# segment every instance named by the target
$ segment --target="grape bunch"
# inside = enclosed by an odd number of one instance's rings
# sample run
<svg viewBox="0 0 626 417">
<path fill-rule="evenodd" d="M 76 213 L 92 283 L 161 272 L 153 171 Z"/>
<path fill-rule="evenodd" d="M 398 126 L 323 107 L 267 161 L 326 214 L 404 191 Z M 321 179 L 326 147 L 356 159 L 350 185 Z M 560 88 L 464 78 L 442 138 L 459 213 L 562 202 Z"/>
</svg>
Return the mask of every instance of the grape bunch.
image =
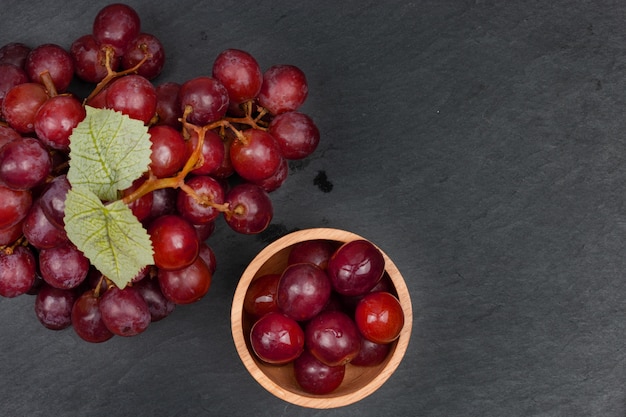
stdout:
<svg viewBox="0 0 626 417">
<path fill-rule="evenodd" d="M 95 17 L 91 33 L 78 37 L 68 49 L 49 42 L 32 48 L 17 41 L 0 47 L 0 295 L 8 298 L 26 294 L 34 296 L 36 317 L 48 329 L 59 330 L 72 327 L 81 339 L 98 344 L 116 336 L 140 335 L 152 323 L 167 317 L 177 306 L 197 302 L 208 292 L 216 266 L 215 254 L 207 242 L 220 218 L 236 233 L 255 234 L 265 230 L 274 216 L 270 193 L 280 187 L 289 175 L 288 160 L 305 158 L 315 150 L 321 137 L 313 119 L 298 110 L 309 94 L 306 76 L 294 65 L 275 65 L 263 72 L 251 53 L 235 49 L 222 50 L 206 73 L 181 83 L 156 81 L 165 64 L 165 51 L 157 36 L 142 32 L 139 14 L 128 5 L 117 3 L 102 8 Z M 91 86 L 85 98 L 70 91 L 76 82 Z M 147 240 L 148 259 L 135 254 L 135 245 Z"/>
<path fill-rule="evenodd" d="M 358 239 L 339 245 L 333 241 L 317 239 L 298 243 L 292 247 L 288 255 L 286 267 L 278 273 L 266 273 L 252 281 L 244 297 L 243 309 L 252 324 L 248 337 L 253 351 L 257 358 L 265 363 L 277 365 L 292 363 L 295 380 L 304 391 L 318 395 L 331 393 L 340 386 L 346 373 L 346 366 L 375 366 L 384 362 L 391 350 L 391 343 L 399 337 L 404 324 L 404 313 L 389 277 L 385 272 L 385 262 L 382 253 L 369 241 Z"/>
</svg>

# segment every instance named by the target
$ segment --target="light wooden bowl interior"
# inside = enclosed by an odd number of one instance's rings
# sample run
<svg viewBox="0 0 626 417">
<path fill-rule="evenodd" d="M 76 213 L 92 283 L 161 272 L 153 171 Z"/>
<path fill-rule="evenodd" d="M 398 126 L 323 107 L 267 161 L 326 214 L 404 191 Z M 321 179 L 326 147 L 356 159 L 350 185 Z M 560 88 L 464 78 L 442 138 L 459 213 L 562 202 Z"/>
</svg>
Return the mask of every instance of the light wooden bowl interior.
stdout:
<svg viewBox="0 0 626 417">
<path fill-rule="evenodd" d="M 237 351 L 244 365 L 257 382 L 276 397 L 299 406 L 322 409 L 340 407 L 354 403 L 370 395 L 386 382 L 399 365 L 408 347 L 412 326 L 412 305 L 407 287 L 399 271 L 391 259 L 381 249 L 386 265 L 386 273 L 394 286 L 396 294 L 403 308 L 405 319 L 404 326 L 399 337 L 392 345 L 389 355 L 381 365 L 370 367 L 361 367 L 348 364 L 343 383 L 334 392 L 322 396 L 310 394 L 302 390 L 296 382 L 291 364 L 279 366 L 266 364 L 255 356 L 250 346 L 249 333 L 253 322 L 243 309 L 243 302 L 250 283 L 257 278 L 268 273 L 280 273 L 287 265 L 288 256 L 292 246 L 299 242 L 318 239 L 324 239 L 342 243 L 364 238 L 351 232 L 327 228 L 316 228 L 294 232 L 279 239 L 269 245 L 257 255 L 245 270 L 239 282 L 234 295 L 231 313 L 231 322 L 232 334 Z"/>
</svg>

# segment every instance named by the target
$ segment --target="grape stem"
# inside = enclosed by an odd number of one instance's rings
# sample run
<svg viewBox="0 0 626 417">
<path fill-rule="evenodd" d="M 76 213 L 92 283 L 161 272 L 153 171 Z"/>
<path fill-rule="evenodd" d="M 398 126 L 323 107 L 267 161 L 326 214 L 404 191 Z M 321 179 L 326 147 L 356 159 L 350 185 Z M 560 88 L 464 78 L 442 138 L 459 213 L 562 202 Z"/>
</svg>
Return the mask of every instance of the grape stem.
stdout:
<svg viewBox="0 0 626 417">
<path fill-rule="evenodd" d="M 49 72 L 49 71 L 46 70 L 40 74 L 40 78 L 42 82 L 48 93 L 49 97 L 54 97 L 58 95 L 58 93 L 53 80 Z"/>
</svg>

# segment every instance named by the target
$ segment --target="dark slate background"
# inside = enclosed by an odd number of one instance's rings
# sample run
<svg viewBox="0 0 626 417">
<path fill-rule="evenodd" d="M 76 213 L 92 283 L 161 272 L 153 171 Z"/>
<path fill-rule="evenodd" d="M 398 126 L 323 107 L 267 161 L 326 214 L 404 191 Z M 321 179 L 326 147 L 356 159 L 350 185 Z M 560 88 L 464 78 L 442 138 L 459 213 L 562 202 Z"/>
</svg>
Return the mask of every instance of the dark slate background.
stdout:
<svg viewBox="0 0 626 417">
<path fill-rule="evenodd" d="M 115 338 L 100 346 L 81 342 L 72 330 L 53 332 L 42 327 L 34 316 L 32 296 L 0 300 L 0 415 L 7 416 L 485 416 L 626 416 L 626 320 L 625 237 L 626 141 L 626 3 L 619 1 L 345 1 L 128 1 L 141 15 L 144 30 L 160 36 L 169 58 L 158 83 L 208 75 L 215 56 L 225 48 L 241 48 L 253 54 L 264 69 L 278 63 L 298 65 L 307 75 L 311 92 L 303 110 L 316 120 L 323 140 L 313 157 L 291 165 L 290 179 L 272 195 L 276 214 L 270 232 L 256 237 L 234 235 L 222 221 L 209 241 L 220 262 L 209 294 L 199 303 L 181 308 L 137 338 Z M 414 327 L 408 351 L 396 373 L 375 394 L 352 406 L 324 411 L 300 408 L 275 398 L 256 383 L 240 363 L 232 342 L 229 323 L 230 305 L 239 274 L 259 250 L 284 231 L 320 226 L 346 229 L 367 237 L 385 250 L 405 276 L 413 301 Z M 30 2 L 3 0 L 0 44 L 18 40 L 32 46 L 49 42 L 68 47 L 74 39 L 90 30 L 93 17 L 106 2 L 74 0 Z M 334 188 L 325 193 L 314 181 L 322 170 Z"/>
</svg>

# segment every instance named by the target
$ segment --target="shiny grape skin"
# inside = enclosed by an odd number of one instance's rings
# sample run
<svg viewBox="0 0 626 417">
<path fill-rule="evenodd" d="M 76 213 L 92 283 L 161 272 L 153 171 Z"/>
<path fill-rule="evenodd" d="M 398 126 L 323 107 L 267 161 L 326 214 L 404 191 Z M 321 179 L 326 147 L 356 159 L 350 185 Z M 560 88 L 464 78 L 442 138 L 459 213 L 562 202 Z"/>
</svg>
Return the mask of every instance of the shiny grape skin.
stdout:
<svg viewBox="0 0 626 417">
<path fill-rule="evenodd" d="M 51 330 L 61 330 L 71 326 L 71 313 L 73 305 L 77 297 L 75 291 L 71 290 L 66 290 L 53 287 L 46 283 L 43 283 L 37 292 L 35 300 L 35 312 L 38 319 L 42 325 Z"/>
<path fill-rule="evenodd" d="M 345 374 L 345 365 L 330 366 L 323 363 L 313 356 L 309 351 L 305 350 L 299 357 L 294 360 L 294 373 L 296 380 L 302 389 L 310 394 L 321 395 L 329 394 L 338 388 L 343 381 Z"/>
<path fill-rule="evenodd" d="M 69 52 L 74 61 L 75 71 L 76 76 L 84 81 L 91 83 L 98 83 L 104 79 L 108 74 L 106 66 L 106 46 L 100 44 L 92 34 L 87 34 L 80 37 L 73 42 L 70 47 Z M 117 71 L 121 61 L 114 56 L 110 63 L 111 69 Z"/>
<path fill-rule="evenodd" d="M 17 246 L 12 252 L 8 253 L 4 250 L 0 250 L 0 296 L 11 298 L 27 293 L 34 283 L 36 275 L 36 261 L 31 249 L 24 246 Z"/>
<path fill-rule="evenodd" d="M 0 150 L 0 179 L 8 186 L 14 189 L 23 190 L 31 189 L 43 183 L 52 170 L 52 161 L 49 153 L 46 147 L 37 139 L 26 137 L 6 143 Z"/>
<path fill-rule="evenodd" d="M 148 54 L 148 58 L 138 69 L 136 73 L 144 77 L 149 80 L 153 80 L 161 73 L 165 63 L 165 51 L 163 45 L 157 37 L 151 34 L 145 33 L 140 33 L 130 44 L 122 57 L 121 62 L 122 68 L 129 69 L 135 66 Z"/>
<path fill-rule="evenodd" d="M 322 312 L 309 321 L 305 329 L 305 343 L 306 347 L 318 360 L 330 366 L 335 366 L 348 363 L 357 356 L 360 348 L 360 334 L 352 318 L 340 311 L 332 310 Z"/>
<path fill-rule="evenodd" d="M 291 65 L 274 65 L 265 71 L 263 75 L 263 81 L 261 89 L 258 95 L 258 101 L 260 105 L 268 110 L 273 115 L 278 115 L 285 112 L 297 110 L 305 101 L 308 95 L 308 86 L 305 74 L 298 67 Z"/>
<path fill-rule="evenodd" d="M 181 85 L 175 82 L 166 82 L 156 86 L 157 100 L 157 108 L 156 110 L 158 117 L 157 125 L 168 125 L 180 131 L 181 123 L 178 119 L 182 117 L 182 114 L 179 97 L 179 93 Z"/>
<path fill-rule="evenodd" d="M 0 204 L 0 229 L 5 229 L 15 225 L 22 221 L 26 216 L 32 204 L 32 193 L 28 190 L 15 190 L 5 186 L 0 183 L 0 200 L 3 204 Z"/>
<path fill-rule="evenodd" d="M 139 292 L 147 304 L 151 315 L 151 321 L 156 322 L 161 320 L 169 315 L 175 310 L 176 304 L 165 297 L 162 292 L 157 279 L 144 278 L 134 286 Z"/>
<path fill-rule="evenodd" d="M 287 266 L 282 273 L 278 286 L 277 293 L 277 303 L 281 311 L 288 316 L 298 321 L 305 321 L 311 319 L 321 311 L 327 303 L 330 297 L 332 286 L 324 270 L 313 264 L 309 263 L 299 263 Z"/>
<path fill-rule="evenodd" d="M 69 151 L 69 138 L 74 128 L 85 118 L 86 114 L 85 110 L 80 101 L 75 96 L 62 95 L 49 98 L 39 109 L 36 114 L 34 127 L 37 137 L 45 144 L 51 148 L 64 151 Z"/>
<path fill-rule="evenodd" d="M 255 319 L 257 319 L 270 312 L 279 312 L 279 308 L 277 302 L 277 294 L 278 284 L 281 274 L 267 274 L 259 277 L 252 281 L 245 295 L 243 305 L 244 311 Z"/>
<path fill-rule="evenodd" d="M 213 64 L 212 73 L 213 77 L 220 81 L 228 91 L 230 101 L 233 103 L 242 103 L 246 101 L 254 99 L 260 91 L 263 80 L 263 74 L 258 63 L 254 57 L 247 52 L 236 49 L 226 49 L 217 56 Z"/>
<path fill-rule="evenodd" d="M 352 359 L 350 363 L 356 366 L 375 366 L 381 364 L 387 357 L 391 349 L 391 344 L 386 344 L 374 343 L 363 337 L 361 337 L 361 345 L 359 353 L 356 357 Z"/>
<path fill-rule="evenodd" d="M 120 112 L 134 119 L 142 121 L 146 126 L 152 119 L 156 113 L 157 100 L 156 89 L 149 80 L 139 75 L 133 74 L 116 79 L 110 85 L 106 90 L 105 102 L 106 100 L 106 107 Z"/>
<path fill-rule="evenodd" d="M 293 246 L 289 254 L 287 263 L 290 265 L 292 264 L 308 262 L 314 264 L 323 269 L 326 269 L 329 260 L 336 248 L 334 243 L 328 240 L 320 239 L 302 241 Z"/>
<path fill-rule="evenodd" d="M 149 167 L 151 171 L 156 177 L 161 178 L 172 176 L 182 169 L 190 155 L 187 143 L 180 132 L 170 126 L 164 125 L 157 125 L 149 128 L 148 133 L 150 135 L 151 147 L 151 161 Z"/>
<path fill-rule="evenodd" d="M 162 216 L 157 218 L 150 223 L 147 230 L 152 242 L 154 251 L 154 261 L 156 266 L 161 269 L 172 270 L 180 269 L 190 265 L 195 261 L 199 251 L 199 241 L 195 230 L 191 224 L 186 220 L 178 215 L 171 214 Z"/>
<path fill-rule="evenodd" d="M 103 322 L 108 329 L 114 334 L 125 337 L 134 336 L 145 331 L 151 322 L 151 315 L 147 304 L 137 289 L 128 286 L 122 289 L 112 286 L 100 297 L 99 306 Z"/>
<path fill-rule="evenodd" d="M 185 218 L 193 224 L 205 224 L 213 221 L 220 215 L 220 211 L 213 207 L 206 205 L 202 205 L 189 194 L 181 190 L 178 194 L 177 201 L 177 207 L 179 214 Z M 224 200 L 224 191 L 222 185 L 216 180 L 209 176 L 193 176 L 184 183 L 193 190 L 198 196 L 203 197 L 216 204 L 223 204 Z"/>
<path fill-rule="evenodd" d="M 67 235 L 64 228 L 57 226 L 50 221 L 44 212 L 38 200 L 32 206 L 29 212 L 25 218 L 22 225 L 22 229 L 24 236 L 33 247 L 40 249 L 51 248 L 62 244 L 68 241 Z"/>
<path fill-rule="evenodd" d="M 17 85 L 9 90 L 6 94 L 2 103 L 2 114 L 6 122 L 14 129 L 22 134 L 26 134 L 34 132 L 35 117 L 38 110 L 41 106 L 49 97 L 45 89 L 41 84 L 30 82 Z"/>
<path fill-rule="evenodd" d="M 273 118 L 269 126 L 268 131 L 274 138 L 279 146 L 282 154 L 285 158 L 295 160 L 304 158 L 312 154 L 319 144 L 320 138 L 320 134 L 319 130 L 312 119 L 307 115 L 300 112 L 293 111 L 280 114 Z"/>
<path fill-rule="evenodd" d="M 179 93 L 181 112 L 185 111 L 186 106 L 191 106 L 193 110 L 188 116 L 187 120 L 194 124 L 202 126 L 216 121 L 224 117 L 228 109 L 229 103 L 228 93 L 225 87 L 218 81 L 212 77 L 204 76 L 199 76 L 182 83 Z"/>
<path fill-rule="evenodd" d="M 212 279 L 212 275 L 208 267 L 202 258 L 199 255 L 192 264 L 186 267 L 176 270 L 167 270 L 159 269 L 157 274 L 159 285 L 164 296 L 169 300 L 177 304 L 190 304 L 198 301 L 206 295 L 210 287 Z"/>
<path fill-rule="evenodd" d="M 328 273 L 335 291 L 343 295 L 353 296 L 364 294 L 369 291 L 375 286 L 382 277 L 385 265 L 384 259 L 380 251 L 371 243 L 362 239 L 358 239 L 346 243 L 336 250 L 329 261 L 328 266 Z"/>
<path fill-rule="evenodd" d="M 249 129 L 242 132 L 245 140 L 235 140 L 232 144 L 230 150 L 230 157 L 234 170 L 243 178 L 250 181 L 260 181 L 271 176 L 279 167 L 281 163 L 282 157 L 280 150 L 274 138 L 268 133 L 264 131 L 255 129 Z"/>
<path fill-rule="evenodd" d="M 273 216 L 273 208 L 271 200 L 266 192 L 259 186 L 247 183 L 234 185 L 227 193 L 225 199 L 225 203 L 228 203 L 231 211 L 224 214 L 226 222 L 234 231 L 244 234 L 254 234 L 259 233 L 266 229 L 270 222 Z"/>
<path fill-rule="evenodd" d="M 40 83 L 44 83 L 41 74 L 48 72 L 51 78 L 55 88 L 58 93 L 65 92 L 69 86 L 74 75 L 74 62 L 72 57 L 69 52 L 59 45 L 49 43 L 40 45 L 32 49 L 28 55 L 24 67 L 31 81 Z"/>
<path fill-rule="evenodd" d="M 94 294 L 94 290 L 87 290 L 77 298 L 73 305 L 71 313 L 71 320 L 73 329 L 81 339 L 91 343 L 101 343 L 110 339 L 115 335 L 104 325 L 99 307 L 99 298 Z"/>
<path fill-rule="evenodd" d="M 75 288 L 85 280 L 89 271 L 90 264 L 88 258 L 72 244 L 68 242 L 51 248 L 41 249 L 39 252 L 39 267 L 42 278 L 51 286 L 62 289 L 70 289 Z"/>
<path fill-rule="evenodd" d="M 71 187 L 66 175 L 63 174 L 56 177 L 49 183 L 47 185 L 39 199 L 42 209 L 50 221 L 59 228 L 64 228 L 64 221 L 65 201 L 68 192 Z"/>
<path fill-rule="evenodd" d="M 141 22 L 138 13 L 130 6 L 120 3 L 114 3 L 100 9 L 94 19 L 92 30 L 93 35 L 100 44 L 110 45 L 115 48 L 117 54 L 121 57 L 131 43 L 139 34 L 141 30 Z"/>
<path fill-rule="evenodd" d="M 385 292 L 374 292 L 364 296 L 357 305 L 355 311 L 355 321 L 360 332 L 365 338 L 373 342 L 383 344 L 390 343 L 398 338 L 404 324 L 404 314 L 401 305 L 396 297 L 389 293 Z"/>
<path fill-rule="evenodd" d="M 277 312 L 270 312 L 259 319 L 252 327 L 250 334 L 251 347 L 258 358 L 265 362 L 273 364 L 285 364 L 294 360 L 301 354 L 304 348 L 304 332 L 297 322 L 281 313 Z"/>
</svg>

